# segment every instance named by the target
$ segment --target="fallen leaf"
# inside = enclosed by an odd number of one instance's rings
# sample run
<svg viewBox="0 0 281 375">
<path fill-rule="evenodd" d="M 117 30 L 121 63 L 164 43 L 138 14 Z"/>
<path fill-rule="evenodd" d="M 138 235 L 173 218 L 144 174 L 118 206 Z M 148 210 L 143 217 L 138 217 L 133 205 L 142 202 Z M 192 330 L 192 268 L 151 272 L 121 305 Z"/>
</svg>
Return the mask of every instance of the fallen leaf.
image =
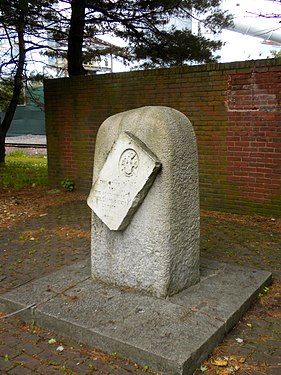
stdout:
<svg viewBox="0 0 281 375">
<path fill-rule="evenodd" d="M 234 339 L 239 343 L 243 343 L 243 339 L 239 338 Z"/>
<path fill-rule="evenodd" d="M 216 359 L 210 362 L 214 365 L 217 366 L 219 366 L 224 367 L 228 365 L 228 361 L 226 360 L 224 360 L 219 358 L 217 359 Z"/>
<path fill-rule="evenodd" d="M 205 366 L 201 366 L 200 369 L 201 372 L 205 372 L 209 369 Z"/>
<path fill-rule="evenodd" d="M 230 370 L 221 370 L 220 372 L 219 370 L 219 375 L 229 375 L 233 372 Z"/>
<path fill-rule="evenodd" d="M 245 363 L 246 362 L 246 358 L 241 357 L 238 361 L 240 363 Z"/>
<path fill-rule="evenodd" d="M 54 338 L 52 338 L 48 340 L 48 344 L 52 344 L 56 343 L 56 339 Z"/>
</svg>

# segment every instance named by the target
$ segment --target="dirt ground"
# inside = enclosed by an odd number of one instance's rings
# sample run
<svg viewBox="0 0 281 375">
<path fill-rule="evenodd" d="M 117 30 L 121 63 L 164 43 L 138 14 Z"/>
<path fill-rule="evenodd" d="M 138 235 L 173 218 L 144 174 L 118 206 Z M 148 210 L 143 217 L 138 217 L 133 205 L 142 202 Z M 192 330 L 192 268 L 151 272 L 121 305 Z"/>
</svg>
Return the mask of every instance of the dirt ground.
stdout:
<svg viewBox="0 0 281 375">
<path fill-rule="evenodd" d="M 87 198 L 87 194 L 75 191 L 71 192 L 64 190 L 37 187 L 35 188 L 27 188 L 19 190 L 15 189 L 0 189 L 0 212 L 5 214 L 0 216 L 0 227 L 9 227 L 30 217 L 34 217 L 44 215 L 44 210 L 49 207 L 54 206 L 73 201 L 82 200 Z M 261 228 L 267 230 L 273 230 L 281 233 L 281 218 L 268 217 L 256 215 L 243 215 L 201 210 L 201 218 L 206 218 L 211 217 L 218 220 L 222 220 L 228 222 L 237 223 L 243 225 Z"/>
<path fill-rule="evenodd" d="M 61 205 L 68 202 L 77 201 L 86 199 L 86 194 L 78 192 L 71 192 L 64 190 L 45 188 L 47 187 L 41 188 L 38 187 L 34 188 L 27 188 L 18 190 L 14 189 L 0 189 L 0 212 L 3 212 L 0 216 L 0 228 L 9 228 L 32 217 L 35 217 L 44 215 L 47 208 L 53 206 Z"/>
</svg>

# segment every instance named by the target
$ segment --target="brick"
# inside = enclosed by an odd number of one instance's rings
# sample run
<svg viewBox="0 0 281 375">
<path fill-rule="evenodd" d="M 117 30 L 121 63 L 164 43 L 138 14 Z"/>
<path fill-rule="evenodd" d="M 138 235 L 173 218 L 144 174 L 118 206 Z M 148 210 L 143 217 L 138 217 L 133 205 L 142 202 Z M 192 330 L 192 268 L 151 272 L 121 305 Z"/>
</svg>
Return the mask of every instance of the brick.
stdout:
<svg viewBox="0 0 281 375">
<path fill-rule="evenodd" d="M 17 366 L 13 368 L 13 369 L 9 371 L 9 374 L 14 375 L 28 375 L 35 374 L 36 372 L 24 367 L 20 365 Z"/>
<path fill-rule="evenodd" d="M 111 75 L 79 77 L 69 79 L 47 80 L 45 85 L 46 107 L 46 121 L 48 136 L 49 179 L 52 186 L 59 185 L 63 178 L 70 177 L 74 180 L 77 189 L 88 191 L 91 185 L 94 148 L 97 131 L 103 120 L 114 113 L 145 105 L 168 105 L 184 112 L 193 123 L 198 140 L 202 202 L 211 209 L 215 194 L 221 195 L 223 203 L 221 209 L 234 206 L 233 199 L 246 194 L 246 190 L 241 191 L 241 187 L 252 172 L 264 174 L 247 181 L 254 185 L 258 183 L 257 179 L 271 178 L 271 185 L 268 181 L 266 200 L 268 195 L 275 196 L 280 183 L 281 171 L 281 130 L 280 126 L 281 112 L 277 101 L 280 96 L 281 80 L 281 66 L 274 59 L 223 64 L 213 64 L 115 74 Z M 252 211 L 254 197 L 248 195 L 239 206 L 246 214 L 248 209 Z M 225 177 L 232 172 L 236 169 L 237 174 L 230 180 Z M 281 211 L 276 202 L 272 209 Z"/>
</svg>

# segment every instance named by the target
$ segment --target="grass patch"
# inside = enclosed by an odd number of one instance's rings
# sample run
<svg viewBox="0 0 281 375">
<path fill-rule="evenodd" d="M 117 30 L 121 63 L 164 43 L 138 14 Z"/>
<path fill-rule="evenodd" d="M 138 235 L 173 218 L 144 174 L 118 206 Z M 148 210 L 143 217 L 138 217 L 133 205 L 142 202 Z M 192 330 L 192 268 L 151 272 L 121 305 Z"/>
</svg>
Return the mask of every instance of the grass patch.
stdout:
<svg viewBox="0 0 281 375">
<path fill-rule="evenodd" d="M 0 187 L 21 189 L 21 188 L 33 186 L 46 186 L 48 183 L 48 178 L 47 159 L 43 157 L 35 156 L 31 156 L 26 154 L 22 151 L 15 151 L 6 156 L 5 163 L 0 163 Z"/>
</svg>

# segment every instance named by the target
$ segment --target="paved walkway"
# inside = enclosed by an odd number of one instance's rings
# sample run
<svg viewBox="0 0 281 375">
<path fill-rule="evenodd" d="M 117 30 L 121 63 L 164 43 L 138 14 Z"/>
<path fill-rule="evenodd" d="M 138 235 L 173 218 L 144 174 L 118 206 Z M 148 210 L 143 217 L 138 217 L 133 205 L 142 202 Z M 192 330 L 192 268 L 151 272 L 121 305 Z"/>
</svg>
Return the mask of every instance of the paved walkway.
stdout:
<svg viewBox="0 0 281 375">
<path fill-rule="evenodd" d="M 6 144 L 12 143 L 25 144 L 42 144 L 46 145 L 46 135 L 41 135 L 25 134 L 27 135 L 11 136 L 7 136 L 5 140 Z"/>
<path fill-rule="evenodd" d="M 14 136 L 10 136 L 6 137 L 5 141 L 6 147 L 6 154 L 8 155 L 13 152 L 21 151 L 25 153 L 25 154 L 37 156 L 47 156 L 47 150 L 46 146 L 47 144 L 46 135 L 38 135 L 26 134 L 28 135 Z M 28 144 L 35 145 L 44 146 L 42 147 L 27 147 Z M 17 146 L 12 147 L 12 144 L 17 144 Z"/>
<path fill-rule="evenodd" d="M 230 222 L 213 217 L 202 217 L 202 240 L 201 247 L 203 255 L 229 262 L 233 262 L 265 269 L 273 272 L 275 281 L 269 291 L 257 301 L 255 305 L 237 326 L 232 331 L 221 345 L 215 349 L 213 357 L 201 366 L 204 374 L 281 374 L 281 267 L 281 233 L 271 229 L 267 229 Z M 49 208 L 45 215 L 28 220 L 10 229 L 0 229 L 0 294 L 22 284 L 50 273 L 62 267 L 86 258 L 90 256 L 90 211 L 84 202 L 75 202 L 60 206 Z M 14 316 L 0 320 L 0 374 L 46 374 L 144 374 L 147 369 L 117 358 L 115 353 L 107 355 L 69 339 L 31 325 L 25 325 Z"/>
</svg>

